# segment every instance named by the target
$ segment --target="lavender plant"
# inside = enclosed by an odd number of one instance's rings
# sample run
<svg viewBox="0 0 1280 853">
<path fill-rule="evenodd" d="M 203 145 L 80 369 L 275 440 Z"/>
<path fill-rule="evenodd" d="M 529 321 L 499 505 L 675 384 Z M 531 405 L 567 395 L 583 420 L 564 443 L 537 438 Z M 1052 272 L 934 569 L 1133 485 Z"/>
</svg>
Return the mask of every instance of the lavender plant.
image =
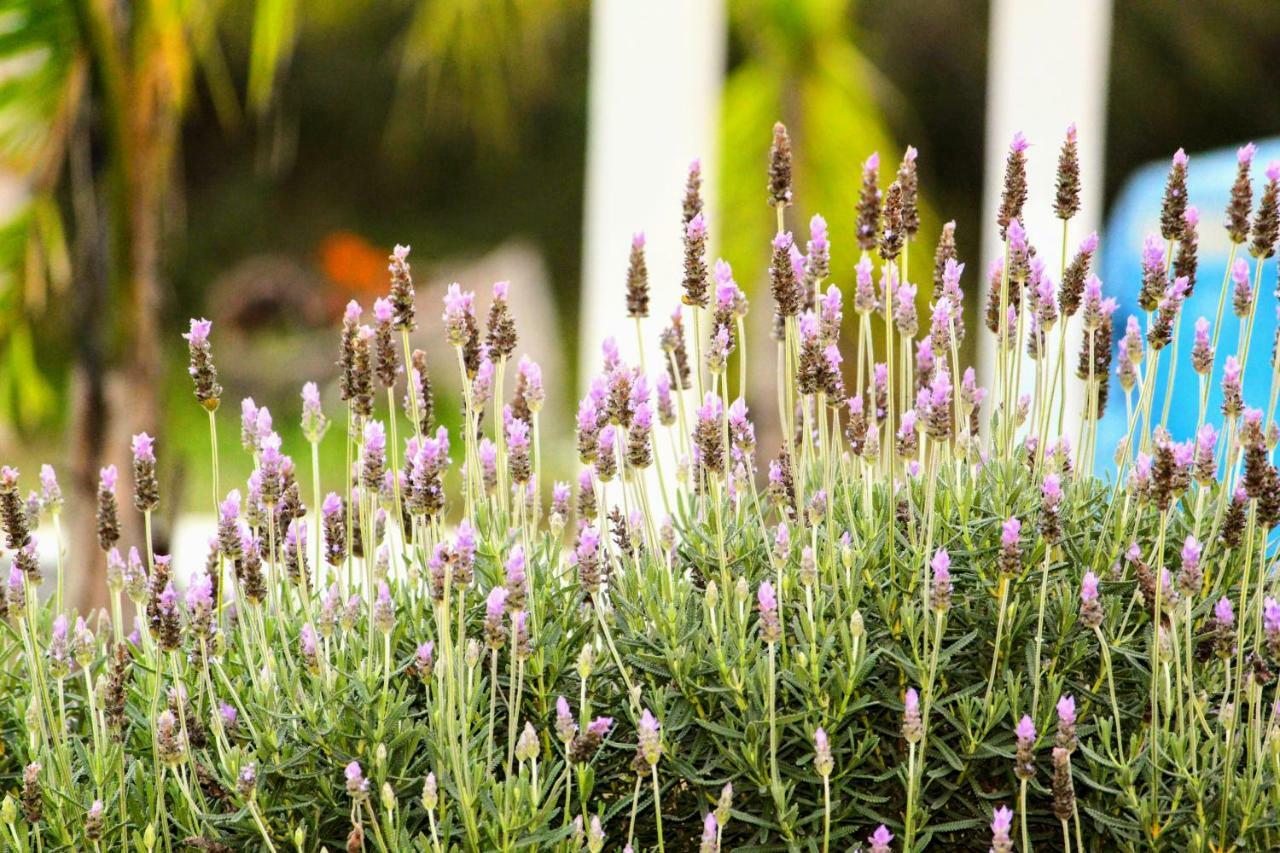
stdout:
<svg viewBox="0 0 1280 853">
<path fill-rule="evenodd" d="M 683 202 L 684 292 L 654 349 L 642 332 L 651 308 L 642 234 L 632 241 L 622 301 L 639 335 L 640 365 L 625 364 L 612 341 L 577 413 L 577 484 L 546 483 L 541 446 L 542 372 L 521 357 L 509 400 L 503 390 L 519 338 L 503 282 L 482 324 L 471 293 L 450 287 L 440 320 L 421 324 L 452 344 L 465 394 L 459 433 L 437 426 L 425 354 L 410 347 L 419 328 L 407 247 L 390 257 L 391 289 L 363 326 L 361 305 L 347 306 L 339 346 L 339 407 L 306 382 L 300 408 L 310 467 L 287 455 L 268 411 L 245 399 L 239 428 L 254 473 L 224 494 L 216 476 L 218 385 L 210 323 L 195 319 L 187 336 L 196 398 L 209 415 L 217 517 L 206 560 L 178 573 L 149 537 L 165 447 L 145 434 L 134 437 L 133 508 L 147 520 L 143 542 L 121 542 L 118 471 L 101 471 L 96 519 L 102 554 L 69 555 L 108 579 L 110 613 L 63 612 L 60 492 L 51 467 L 28 498 L 14 469 L 0 470 L 0 517 L 12 566 L 3 589 L 0 838 L 15 849 L 681 850 L 980 849 L 1271 849 L 1280 844 L 1280 723 L 1274 672 L 1280 661 L 1280 612 L 1268 534 L 1280 519 L 1280 473 L 1273 462 L 1279 359 L 1265 412 L 1244 399 L 1240 381 L 1279 223 L 1280 165 L 1270 166 L 1255 209 L 1250 146 L 1242 149 L 1225 225 L 1233 253 L 1215 319 L 1197 318 L 1190 359 L 1201 423 L 1194 436 L 1171 437 L 1153 383 L 1163 358 L 1178 367 L 1182 304 L 1195 282 L 1200 213 L 1186 204 L 1187 155 L 1174 156 L 1160 224 L 1144 251 L 1140 287 L 1143 313 L 1114 341 L 1115 303 L 1091 269 L 1097 235 L 1070 244 L 1080 187 L 1075 129 L 1061 147 L 1055 201 L 1061 252 L 1037 250 L 1023 226 L 1028 148 L 1020 134 L 1010 144 L 984 327 L 997 341 L 989 392 L 960 361 L 964 270 L 948 223 L 931 260 L 909 264 L 919 229 L 917 154 L 911 147 L 882 195 L 877 154 L 865 161 L 854 248 L 842 257 L 816 215 L 806 243 L 787 230 L 792 143 L 776 126 L 766 194 L 779 223 L 769 254 L 780 446 L 760 447 L 747 403 L 730 389 L 747 377 L 746 300 L 726 262 L 708 263 L 700 165 L 691 166 Z M 1129 423 L 1110 480 L 1094 477 L 1097 424 L 1117 376 Z M 35 529 L 46 518 L 59 538 L 58 594 L 41 603 Z M 346 477 L 322 483 L 317 458 L 322 441 L 345 441 Z M 835 267 L 853 274 L 852 319 L 830 274 Z M 1223 322 L 1241 325 L 1239 351 L 1216 352 Z M 1065 419 L 1071 382 L 1085 402 L 1078 427 Z M 933 281 L 929 318 L 917 316 L 917 283 Z M 1213 384 L 1222 384 L 1221 421 L 1207 407 Z"/>
</svg>

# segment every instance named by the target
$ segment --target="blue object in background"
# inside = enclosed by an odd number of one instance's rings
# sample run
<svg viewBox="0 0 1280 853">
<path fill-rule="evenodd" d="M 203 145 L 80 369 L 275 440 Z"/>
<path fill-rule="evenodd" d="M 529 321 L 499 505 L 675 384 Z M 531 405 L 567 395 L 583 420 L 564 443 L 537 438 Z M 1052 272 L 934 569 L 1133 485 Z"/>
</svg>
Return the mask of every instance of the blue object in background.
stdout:
<svg viewBox="0 0 1280 853">
<path fill-rule="evenodd" d="M 1198 269 L 1195 291 L 1182 307 L 1175 383 L 1166 427 L 1177 441 L 1193 438 L 1199 414 L 1200 382 L 1190 362 L 1196 319 L 1203 316 L 1214 323 L 1231 246 L 1225 227 L 1225 211 L 1238 166 L 1235 148 L 1191 155 L 1189 165 L 1188 202 L 1200 211 Z M 1146 334 L 1145 314 L 1137 303 L 1142 278 L 1141 259 L 1146 235 L 1159 233 L 1159 214 L 1171 159 L 1141 168 L 1124 184 L 1101 239 L 1097 272 L 1103 283 L 1104 295 L 1115 297 L 1120 305 L 1113 319 L 1117 348 L 1130 315 L 1137 316 Z M 1276 328 L 1276 258 L 1264 263 L 1243 387 L 1246 405 L 1265 409 L 1269 398 L 1272 372 L 1271 355 Z M 1114 362 L 1109 400 L 1097 434 L 1095 473 L 1101 476 L 1115 475 L 1114 450 L 1127 431 L 1125 396 L 1114 374 Z M 1237 352 L 1242 322 L 1234 316 L 1228 291 L 1220 331 L 1206 419 L 1221 429 L 1221 373 L 1226 356 Z M 1280 139 L 1259 143 L 1252 167 L 1255 208 L 1260 195 L 1267 163 L 1280 159 Z M 1172 344 L 1163 350 L 1153 396 L 1152 425 L 1158 424 L 1164 405 L 1173 353 Z M 1248 254 L 1248 242 L 1238 248 L 1235 256 L 1247 260 L 1252 282 L 1256 260 Z M 1142 367 L 1149 368 L 1151 353 L 1147 347 Z M 1135 408 L 1142 385 L 1132 391 Z M 1074 350 L 1068 355 L 1074 365 Z"/>
</svg>

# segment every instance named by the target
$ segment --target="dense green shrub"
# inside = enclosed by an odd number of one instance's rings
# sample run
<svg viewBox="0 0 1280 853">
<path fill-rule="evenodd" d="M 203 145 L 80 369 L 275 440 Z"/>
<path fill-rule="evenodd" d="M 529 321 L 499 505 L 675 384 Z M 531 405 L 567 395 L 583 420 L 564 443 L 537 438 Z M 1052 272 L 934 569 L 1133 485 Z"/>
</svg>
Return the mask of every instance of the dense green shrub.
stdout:
<svg viewBox="0 0 1280 853">
<path fill-rule="evenodd" d="M 958 364 L 962 272 L 948 231 L 924 272 L 907 261 L 916 226 L 914 149 L 881 200 L 875 158 L 866 163 L 851 323 L 830 275 L 825 223 L 816 216 L 803 254 L 783 227 L 791 196 L 788 137 L 777 127 L 767 189 L 780 223 L 769 272 L 779 340 L 751 363 L 777 364 L 782 446 L 766 465 L 745 405 L 728 390 L 745 376 L 745 300 L 724 263 L 708 268 L 696 165 L 685 197 L 685 303 L 636 370 L 606 343 L 604 371 L 578 409 L 579 483 L 539 489 L 542 376 L 534 363 L 518 362 L 509 406 L 497 410 L 518 337 L 501 282 L 482 325 L 471 294 L 452 287 L 441 320 L 424 323 L 455 346 L 466 393 L 464 433 L 435 429 L 425 360 L 410 347 L 418 327 L 406 248 L 391 256 L 392 289 L 363 327 L 359 305 L 347 308 L 339 351 L 341 407 L 324 412 L 314 384 L 303 389 L 301 462 L 285 457 L 266 410 L 242 405 L 241 437 L 256 466 L 244 490 L 213 495 L 220 515 L 207 562 L 180 575 L 148 544 L 159 493 L 153 440 L 134 438 L 133 510 L 118 506 L 116 471 L 102 471 L 97 526 L 104 555 L 62 555 L 57 481 L 49 467 L 29 500 L 12 468 L 0 475 L 0 511 L 13 564 L 3 601 L 3 839 L 17 849 L 671 849 L 963 849 L 1270 848 L 1280 842 L 1275 678 L 1280 630 L 1267 533 L 1280 518 L 1280 476 L 1272 463 L 1274 390 L 1266 413 L 1245 407 L 1238 384 L 1265 266 L 1276 247 L 1277 167 L 1253 207 L 1246 148 L 1228 218 L 1233 253 L 1257 259 L 1232 265 L 1234 310 L 1245 331 L 1240 351 L 1223 358 L 1223 436 L 1210 424 L 1179 444 L 1161 427 L 1152 382 L 1166 348 L 1177 359 L 1181 302 L 1194 274 L 1198 215 L 1185 207 L 1186 157 L 1175 156 L 1158 236 L 1143 256 L 1147 331 L 1131 323 L 1113 365 L 1112 302 L 1090 271 L 1096 236 L 1071 255 L 1036 254 L 1020 224 L 1025 195 L 1025 142 L 1013 140 L 999 224 L 1006 251 L 992 278 L 985 325 L 997 339 L 991 399 Z M 113 612 L 72 621 L 61 611 L 63 558 L 105 563 Z M 1115 370 L 1130 416 L 1115 483 L 1094 478 L 1095 425 Z M 194 387 L 216 437 L 221 396 L 206 321 L 193 321 L 188 338 Z M 1205 425 L 1220 317 L 1198 325 L 1189 354 Z M 37 603 L 36 519 L 60 538 L 57 593 Z M 322 440 L 347 442 L 351 482 L 324 484 L 304 463 Z M 1078 206 L 1074 130 L 1062 148 L 1057 197 L 1063 244 Z M 633 245 L 624 304 L 638 321 L 649 313 L 643 237 Z M 1062 433 L 1067 383 L 1083 382 L 1084 414 L 1073 446 Z M 927 328 L 916 317 L 914 284 L 933 275 L 935 299 Z M 120 512 L 145 514 L 147 542 L 120 543 Z M 1076 316 L 1084 334 L 1068 378 L 1066 318 Z M 1016 400 L 1024 370 L 1033 374 L 1035 394 Z M 140 628 L 126 637 L 125 610 L 136 609 Z M 845 327 L 857 356 L 841 363 Z"/>
</svg>

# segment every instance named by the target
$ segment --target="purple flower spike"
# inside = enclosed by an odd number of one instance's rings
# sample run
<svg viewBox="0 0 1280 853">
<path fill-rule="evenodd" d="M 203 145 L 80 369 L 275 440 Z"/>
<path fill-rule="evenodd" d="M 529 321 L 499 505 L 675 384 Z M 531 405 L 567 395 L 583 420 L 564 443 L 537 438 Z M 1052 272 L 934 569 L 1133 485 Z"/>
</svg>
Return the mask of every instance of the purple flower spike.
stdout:
<svg viewBox="0 0 1280 853">
<path fill-rule="evenodd" d="M 1215 604 L 1214 611 L 1215 616 L 1220 624 L 1227 626 L 1233 625 L 1235 616 L 1232 603 L 1228 597 L 1224 596 Z"/>
<path fill-rule="evenodd" d="M 210 577 L 205 571 L 199 571 L 192 577 L 186 592 L 186 604 L 188 609 L 195 613 L 207 613 L 212 610 L 214 604 L 212 582 Z"/>
<path fill-rule="evenodd" d="M 369 785 L 368 780 L 364 776 L 361 766 L 357 761 L 352 761 L 346 767 L 344 772 L 345 774 L 347 791 L 353 797 L 358 798 L 368 794 Z"/>
<path fill-rule="evenodd" d="M 1264 601 L 1263 614 L 1263 625 L 1269 641 L 1280 635 L 1280 605 L 1274 597 L 1267 596 Z"/>
<path fill-rule="evenodd" d="M 758 602 L 761 613 L 772 613 L 777 611 L 777 601 L 774 589 L 771 583 L 768 580 L 761 582 L 758 591 Z"/>
<path fill-rule="evenodd" d="M 185 339 L 193 346 L 200 347 L 208 343 L 209 336 L 211 332 L 212 321 L 205 319 L 193 319 L 190 320 L 190 331 L 182 336 Z"/>
<path fill-rule="evenodd" d="M 1016 726 L 1015 733 L 1018 739 L 1025 742 L 1033 742 L 1036 738 L 1036 731 L 1034 723 L 1029 715 L 1024 715 Z"/>
<path fill-rule="evenodd" d="M 1013 822 L 1013 812 L 1006 806 L 1001 806 L 995 810 L 991 825 L 993 850 L 1012 850 L 1012 842 L 1010 838 L 1010 834 Z"/>
<path fill-rule="evenodd" d="M 1069 694 L 1060 698 L 1056 706 L 1059 722 L 1068 725 L 1074 724 L 1076 720 L 1076 706 L 1074 697 Z"/>
<path fill-rule="evenodd" d="M 237 490 L 233 489 L 220 504 L 220 517 L 225 522 L 232 523 L 239 517 L 241 510 L 241 493 Z"/>
<path fill-rule="evenodd" d="M 1015 517 L 1011 517 L 1003 523 L 1001 541 L 1002 545 L 1006 547 L 1013 547 L 1018 544 L 1022 525 L 1019 519 Z"/>
<path fill-rule="evenodd" d="M 1087 571 L 1083 578 L 1081 586 L 1081 600 L 1086 603 L 1091 602 L 1096 602 L 1098 598 L 1098 589 L 1099 579 L 1097 575 L 1091 571 Z"/>
<path fill-rule="evenodd" d="M 496 622 L 500 622 L 504 613 L 507 596 L 507 590 L 503 587 L 499 586 L 493 588 L 488 595 L 486 602 L 486 614 L 489 619 Z"/>
</svg>

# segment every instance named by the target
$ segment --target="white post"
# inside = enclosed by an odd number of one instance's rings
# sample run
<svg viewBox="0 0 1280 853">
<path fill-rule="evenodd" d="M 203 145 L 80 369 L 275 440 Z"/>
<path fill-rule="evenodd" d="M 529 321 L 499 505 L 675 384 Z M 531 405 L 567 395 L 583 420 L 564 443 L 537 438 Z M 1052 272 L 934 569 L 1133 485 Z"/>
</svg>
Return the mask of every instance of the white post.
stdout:
<svg viewBox="0 0 1280 853">
<path fill-rule="evenodd" d="M 651 374 L 657 370 L 657 335 L 679 299 L 682 265 L 680 203 L 688 164 L 697 157 L 703 161 L 704 192 L 714 193 L 713 180 L 719 100 L 724 71 L 725 17 L 723 0 L 648 0 L 597 0 L 592 7 L 591 57 L 579 380 L 583 389 L 600 364 L 600 343 L 609 335 L 616 339 L 623 357 L 634 364 L 637 356 L 635 322 L 626 316 L 624 283 L 632 234 L 646 232 L 652 318 L 644 322 L 645 347 Z"/>
<path fill-rule="evenodd" d="M 1037 247 L 1056 283 L 1058 279 L 1062 227 L 1053 210 L 1057 156 L 1068 125 L 1074 122 L 1078 127 L 1082 189 L 1082 210 L 1071 222 L 1067 250 L 1069 259 L 1082 239 L 1100 225 L 1106 97 L 1112 14 L 1112 0 L 1076 0 L 1070 4 L 1053 0 L 992 0 L 991 15 L 983 218 L 983 265 L 976 271 L 985 306 L 987 265 L 1003 254 L 996 221 L 1009 143 L 1015 132 L 1021 131 L 1031 143 L 1027 153 L 1029 194 L 1022 221 L 1031 242 Z M 1065 423 L 1076 423 L 1083 407 L 1083 390 L 1074 373 L 1082 333 L 1078 313 L 1067 331 L 1068 406 Z M 994 335 L 981 335 L 980 362 L 989 381 L 994 374 L 995 354 Z M 1022 371 L 1024 392 L 1029 391 L 1035 375 L 1029 358 Z M 1058 333 L 1050 335 L 1048 358 L 1057 359 Z"/>
</svg>

